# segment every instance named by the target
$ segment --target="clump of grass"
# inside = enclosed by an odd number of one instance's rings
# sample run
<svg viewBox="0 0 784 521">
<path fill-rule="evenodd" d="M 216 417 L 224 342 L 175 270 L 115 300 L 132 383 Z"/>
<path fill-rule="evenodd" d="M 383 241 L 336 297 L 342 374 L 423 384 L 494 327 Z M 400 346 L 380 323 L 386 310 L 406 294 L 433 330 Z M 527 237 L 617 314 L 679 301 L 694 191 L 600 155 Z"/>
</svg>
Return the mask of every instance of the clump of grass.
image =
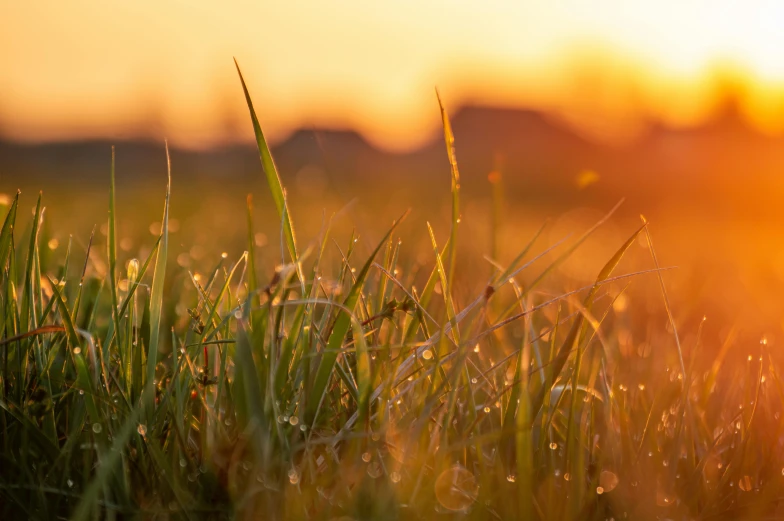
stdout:
<svg viewBox="0 0 784 521">
<path fill-rule="evenodd" d="M 659 276 L 673 335 L 677 330 L 647 224 L 633 231 L 588 287 L 554 296 L 539 289 L 604 220 L 569 245 L 550 263 L 530 274 L 546 258 L 535 235 L 508 266 L 497 265 L 489 279 L 457 271 L 457 244 L 460 237 L 460 180 L 448 115 L 441 105 L 452 183 L 451 229 L 445 241 L 427 225 L 433 252 L 428 274 L 406 268 L 396 220 L 377 244 L 364 245 L 354 236 L 340 251 L 342 261 L 332 266 L 323 260 L 330 245 L 328 226 L 310 249 L 300 251 L 284 190 L 245 85 L 242 80 L 264 171 L 279 215 L 285 260 L 276 267 L 255 265 L 252 207 L 248 198 L 248 251 L 232 262 L 222 257 L 205 278 L 190 274 L 193 294 L 171 291 L 167 228 L 172 175 L 166 187 L 161 233 L 145 259 L 118 259 L 113 161 L 111 167 L 105 268 L 90 267 L 90 250 L 83 265 L 70 245 L 59 265 L 43 259 L 39 245 L 44 212 L 40 195 L 27 230 L 17 231 L 19 195 L 9 204 L 0 234 L 0 493 L 2 518 L 319 519 L 398 519 L 402 518 L 551 519 L 767 518 L 780 514 L 778 502 L 784 492 L 780 411 L 784 392 L 777 367 L 763 343 L 753 349 L 745 366 L 723 366 L 723 354 L 703 372 L 697 360 L 698 345 L 645 349 L 627 338 L 630 317 L 623 286 L 638 276 Z M 621 258 L 643 233 L 655 263 L 649 270 L 617 274 Z M 170 322 L 168 310 L 186 305 L 189 319 Z M 478 289 L 474 295 L 456 289 L 458 280 Z"/>
</svg>

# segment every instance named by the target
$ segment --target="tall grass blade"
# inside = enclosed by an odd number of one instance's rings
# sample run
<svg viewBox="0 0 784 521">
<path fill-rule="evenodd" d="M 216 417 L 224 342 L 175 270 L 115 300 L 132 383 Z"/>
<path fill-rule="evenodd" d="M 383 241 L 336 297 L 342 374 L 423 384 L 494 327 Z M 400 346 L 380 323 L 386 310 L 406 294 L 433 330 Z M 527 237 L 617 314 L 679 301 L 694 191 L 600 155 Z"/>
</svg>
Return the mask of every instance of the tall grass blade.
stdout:
<svg viewBox="0 0 784 521">
<path fill-rule="evenodd" d="M 240 79 L 252 122 L 262 165 L 265 173 L 272 196 L 282 222 L 284 237 L 293 263 L 298 264 L 299 260 L 295 236 L 286 200 L 286 195 L 279 175 L 253 106 L 251 98 L 239 66 L 235 58 L 235 63 Z"/>
<path fill-rule="evenodd" d="M 157 363 L 161 329 L 165 278 L 167 264 L 169 219 L 171 186 L 171 163 L 168 144 L 166 142 L 167 170 L 167 184 L 161 231 L 160 242 L 156 259 L 150 296 L 149 312 L 150 316 L 149 322 L 150 326 L 149 333 L 150 337 L 147 356 L 146 379 L 146 386 L 151 387 L 155 379 L 155 371 Z M 154 406 L 154 393 L 145 392 L 148 401 L 146 405 L 146 414 L 151 416 Z"/>
<path fill-rule="evenodd" d="M 460 209 L 459 205 L 460 195 L 460 177 L 457 162 L 454 144 L 455 140 L 448 114 L 443 104 L 437 88 L 436 93 L 441 115 L 444 137 L 451 173 L 451 198 L 452 202 L 451 223 L 451 229 L 449 243 L 450 252 L 449 257 L 449 270 L 448 275 L 449 287 L 451 288 L 454 280 L 454 276 L 457 254 L 457 232 L 460 221 Z"/>
<path fill-rule="evenodd" d="M 108 276 L 112 308 L 112 314 L 113 328 L 119 332 L 118 298 L 117 287 L 117 276 L 116 265 L 117 261 L 116 236 L 116 201 L 115 174 L 115 149 L 113 145 L 112 151 L 110 175 L 109 216 L 108 225 L 107 254 L 109 266 Z M 118 345 L 120 345 L 118 334 Z M 104 349 L 108 349 L 107 345 Z"/>
</svg>

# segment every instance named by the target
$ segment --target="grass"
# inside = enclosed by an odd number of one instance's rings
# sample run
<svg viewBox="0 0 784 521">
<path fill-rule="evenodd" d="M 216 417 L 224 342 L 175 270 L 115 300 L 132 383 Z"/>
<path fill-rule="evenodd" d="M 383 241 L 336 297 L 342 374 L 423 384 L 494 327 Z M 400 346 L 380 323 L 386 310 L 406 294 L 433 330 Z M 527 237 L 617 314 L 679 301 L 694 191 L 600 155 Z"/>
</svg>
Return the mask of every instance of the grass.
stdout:
<svg viewBox="0 0 784 521">
<path fill-rule="evenodd" d="M 190 291 L 174 289 L 168 232 L 172 178 L 170 165 L 160 235 L 144 259 L 118 259 L 113 159 L 110 174 L 106 253 L 88 252 L 84 264 L 70 242 L 64 258 L 52 260 L 41 246 L 45 213 L 40 195 L 31 221 L 22 223 L 19 194 L 7 207 L 0 236 L 0 516 L 4 519 L 402 519 L 669 519 L 770 518 L 783 514 L 778 504 L 784 496 L 784 435 L 780 418 L 784 393 L 779 366 L 764 342 L 744 349 L 744 363 L 724 363 L 736 337 L 730 334 L 719 356 L 701 357 L 699 324 L 693 346 L 682 343 L 649 227 L 645 221 L 617 249 L 591 285 L 556 295 L 543 287 L 615 209 L 578 239 L 546 249 L 539 245 L 542 227 L 507 266 L 494 259 L 492 276 L 459 272 L 457 244 L 461 237 L 460 181 L 449 119 L 439 98 L 451 173 L 452 206 L 449 235 L 443 239 L 426 223 L 431 250 L 426 270 L 409 261 L 395 221 L 377 243 L 366 245 L 354 235 L 345 247 L 331 242 L 329 225 L 305 251 L 297 243 L 285 191 L 243 82 L 261 161 L 281 223 L 281 263 L 256 266 L 252 199 L 247 200 L 248 251 L 235 260 L 223 256 L 206 276 L 189 273 Z M 638 324 L 626 287 L 641 277 L 658 278 L 661 294 L 646 295 L 664 303 L 667 321 Z M 644 239 L 653 264 L 621 273 L 624 254 Z M 642 342 L 649 329 L 669 331 L 671 341 Z M 327 249 L 339 250 L 339 263 L 325 262 Z M 494 234 L 502 212 L 494 212 Z"/>
</svg>

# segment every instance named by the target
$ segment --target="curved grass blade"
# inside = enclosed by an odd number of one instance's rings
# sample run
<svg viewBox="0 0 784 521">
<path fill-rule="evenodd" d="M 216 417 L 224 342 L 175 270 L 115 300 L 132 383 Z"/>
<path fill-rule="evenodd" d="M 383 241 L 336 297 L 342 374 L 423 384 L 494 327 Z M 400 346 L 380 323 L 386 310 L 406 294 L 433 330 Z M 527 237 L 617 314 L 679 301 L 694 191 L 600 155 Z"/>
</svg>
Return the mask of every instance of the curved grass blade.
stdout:
<svg viewBox="0 0 784 521">
<path fill-rule="evenodd" d="M 286 195 L 276 167 L 253 106 L 251 98 L 239 66 L 235 58 L 235 63 L 240 79 L 250 114 L 259 151 L 261 162 L 277 209 L 283 224 L 283 233 L 293 262 L 298 265 L 299 257 L 294 232 L 286 202 Z M 302 281 L 302 276 L 298 274 Z"/>
<path fill-rule="evenodd" d="M 454 136 L 448 114 L 445 109 L 438 91 L 436 88 L 436 94 L 439 105 L 441 115 L 444 134 L 444 139 L 450 165 L 451 175 L 452 213 L 451 229 L 449 243 L 449 268 L 448 277 L 449 287 L 451 288 L 454 280 L 454 276 L 457 253 L 457 231 L 460 220 L 459 198 L 460 186 L 460 177 L 456 158 L 454 142 Z"/>
<path fill-rule="evenodd" d="M 306 421 L 310 425 L 315 417 L 317 409 L 326 390 L 329 380 L 333 373 L 334 366 L 340 349 L 351 325 L 351 316 L 347 311 L 339 315 L 329 337 L 326 350 L 318 367 L 312 391 L 310 395 L 312 399 L 308 401 L 306 412 Z M 343 307 L 347 310 L 354 310 L 360 296 L 361 291 L 370 268 L 376 256 L 400 222 L 410 213 L 406 211 L 401 217 L 394 222 L 389 230 L 376 247 L 357 276 L 356 281 L 350 290 L 343 303 Z M 363 388 L 363 382 L 360 382 L 359 387 Z"/>
<path fill-rule="evenodd" d="M 171 164 L 168 143 L 166 143 L 167 169 L 167 184 L 160 243 L 156 260 L 150 295 L 150 339 L 148 349 L 146 373 L 146 385 L 151 388 L 155 375 L 155 369 L 157 362 L 160 335 L 164 288 L 164 283 L 167 260 L 168 246 L 168 227 L 171 187 Z M 148 392 L 144 394 L 148 401 L 146 405 L 147 414 L 151 415 L 154 405 L 154 393 Z"/>
<path fill-rule="evenodd" d="M 633 243 L 637 237 L 646 227 L 647 223 L 636 230 L 629 238 L 603 267 L 585 299 L 583 306 L 590 312 L 594 296 L 604 281 L 609 278 L 613 271 L 617 266 L 624 254 Z M 550 381 L 554 381 L 556 376 L 561 373 L 571 352 L 581 335 L 584 323 L 584 314 L 579 314 L 553 361 L 553 367 Z M 547 389 L 543 387 L 539 392 L 536 399 L 533 403 L 534 406 L 532 418 L 536 418 L 542 406 Z M 575 370 L 579 372 L 579 364 Z"/>
</svg>

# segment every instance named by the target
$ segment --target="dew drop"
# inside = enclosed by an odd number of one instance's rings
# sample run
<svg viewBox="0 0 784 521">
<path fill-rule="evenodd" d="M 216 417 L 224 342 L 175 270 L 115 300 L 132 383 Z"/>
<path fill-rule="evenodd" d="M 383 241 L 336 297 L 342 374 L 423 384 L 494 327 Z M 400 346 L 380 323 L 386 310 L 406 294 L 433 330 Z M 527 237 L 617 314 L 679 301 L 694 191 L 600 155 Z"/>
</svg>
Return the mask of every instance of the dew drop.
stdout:
<svg viewBox="0 0 784 521">
<path fill-rule="evenodd" d="M 367 474 L 373 479 L 378 479 L 383 474 L 383 470 L 381 466 L 378 462 L 374 462 L 367 466 Z"/>
<path fill-rule="evenodd" d="M 513 483 L 516 481 L 516 476 L 513 474 L 509 474 L 506 478 L 508 482 Z"/>
<path fill-rule="evenodd" d="M 556 450 L 558 447 L 558 446 L 557 442 L 552 442 L 549 444 L 549 448 L 552 450 Z"/>
<path fill-rule="evenodd" d="M 614 472 L 607 470 L 603 470 L 600 474 L 599 478 L 600 488 L 602 488 L 604 492 L 610 492 L 616 488 L 619 482 L 618 476 Z"/>
<path fill-rule="evenodd" d="M 440 473 L 435 483 L 435 492 L 436 498 L 441 506 L 446 509 L 452 511 L 463 511 L 476 501 L 479 491 L 479 486 L 473 474 L 460 465 L 456 465 Z"/>
<path fill-rule="evenodd" d="M 401 480 L 401 475 L 396 471 L 392 471 L 389 476 L 391 481 L 394 483 L 399 483 Z"/>
<path fill-rule="evenodd" d="M 73 352 L 75 355 L 79 355 L 81 352 L 81 348 L 79 347 L 74 347 Z"/>
<path fill-rule="evenodd" d="M 424 350 L 422 354 L 422 358 L 426 360 L 429 360 L 433 358 L 433 354 L 431 350 Z"/>
<path fill-rule="evenodd" d="M 366 452 L 362 454 L 362 460 L 367 463 L 371 461 L 372 457 L 371 453 L 370 452 Z"/>
<path fill-rule="evenodd" d="M 92 426 L 92 431 L 97 434 L 98 434 L 102 432 L 102 427 L 100 423 L 94 423 Z"/>
<path fill-rule="evenodd" d="M 602 495 L 605 491 L 603 487 L 599 486 L 596 489 L 597 496 L 598 495 Z"/>
<path fill-rule="evenodd" d="M 144 436 L 142 437 L 146 436 L 147 430 L 147 429 L 146 425 L 142 424 L 139 424 L 137 427 L 137 431 L 139 435 Z"/>
</svg>

